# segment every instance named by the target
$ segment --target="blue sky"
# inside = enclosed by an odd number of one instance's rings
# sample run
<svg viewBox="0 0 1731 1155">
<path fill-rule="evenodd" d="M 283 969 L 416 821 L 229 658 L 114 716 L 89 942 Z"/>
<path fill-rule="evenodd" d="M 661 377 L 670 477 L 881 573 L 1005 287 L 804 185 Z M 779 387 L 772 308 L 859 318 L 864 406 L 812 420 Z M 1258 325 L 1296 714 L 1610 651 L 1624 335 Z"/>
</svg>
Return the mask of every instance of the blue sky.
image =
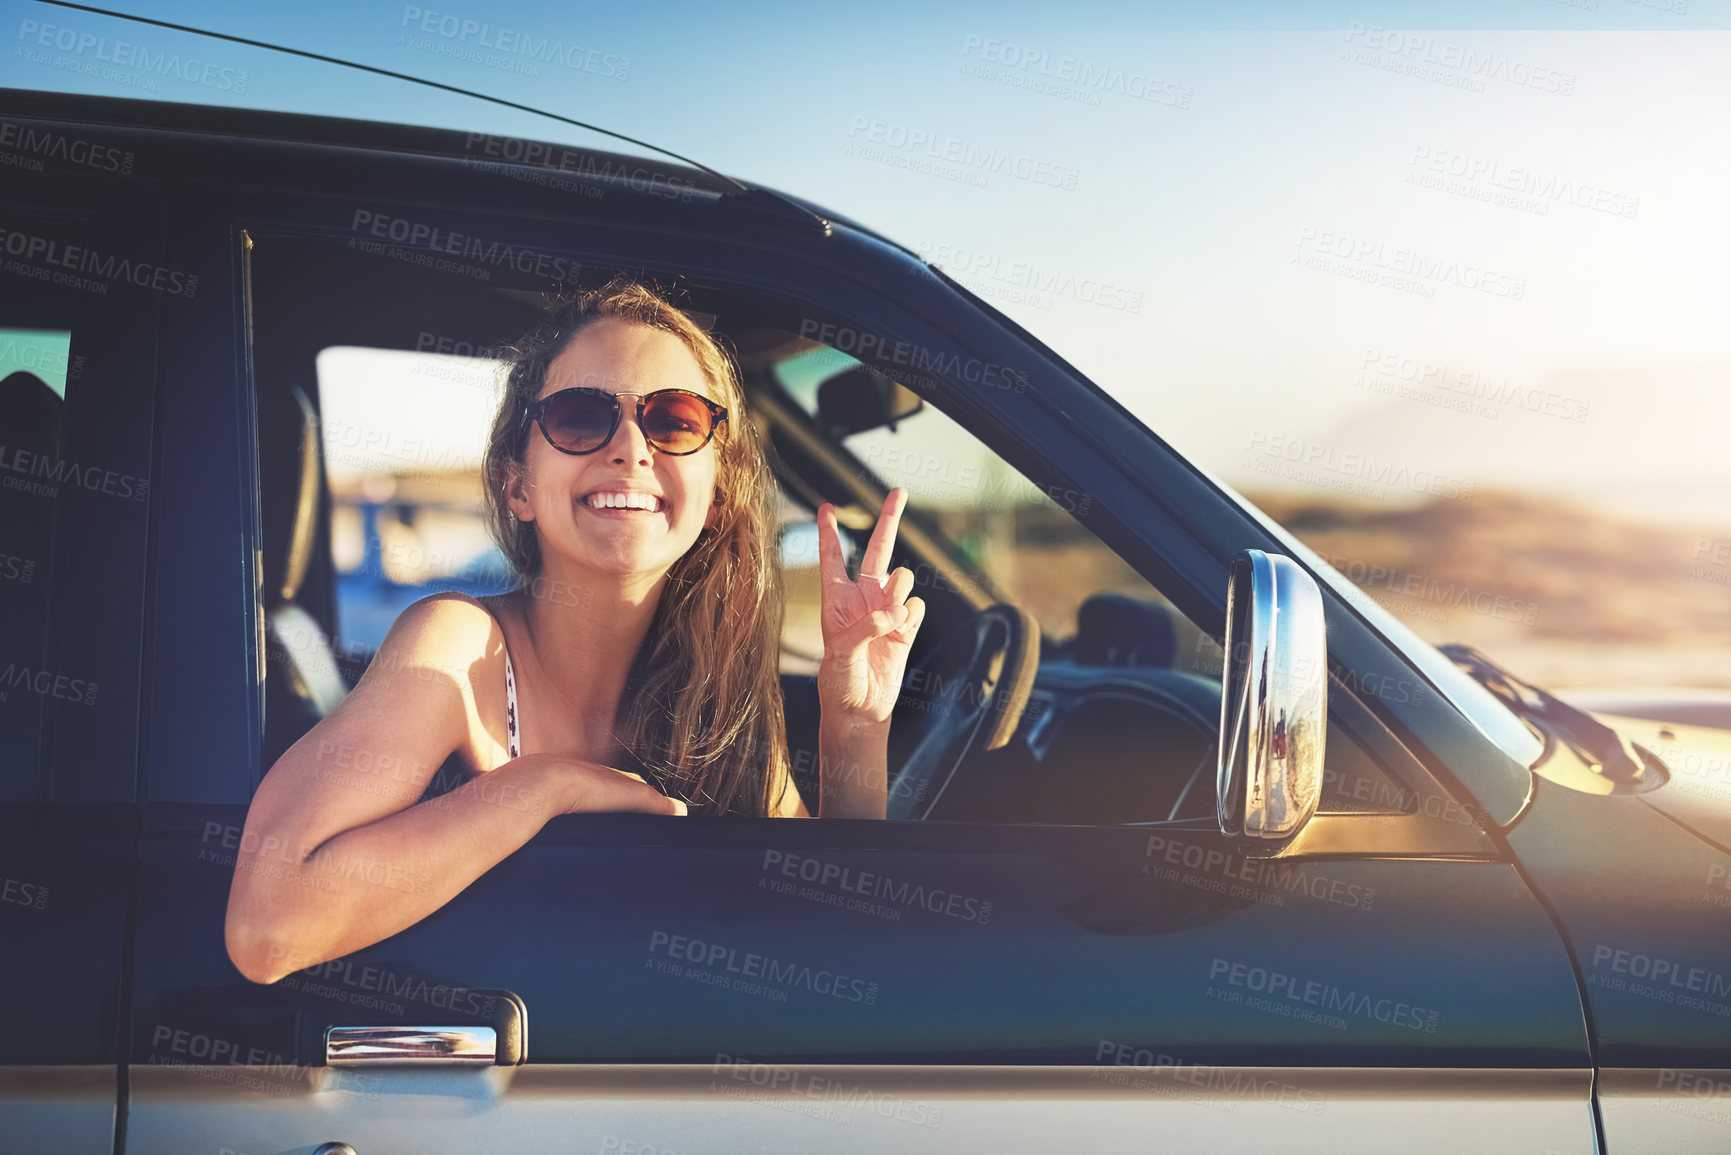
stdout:
<svg viewBox="0 0 1731 1155">
<path fill-rule="evenodd" d="M 1471 4 L 1318 3 L 987 5 L 578 5 L 534 2 L 227 4 L 201 0 L 135 5 L 117 8 L 328 54 L 487 92 L 640 136 L 725 171 L 805 195 L 922 250 L 1031 329 L 1212 471 L 1243 487 L 1316 484 L 1258 470 L 1272 459 L 1332 462 L 1349 453 L 1380 455 L 1440 477 L 1564 493 L 1593 505 L 1731 521 L 1731 343 L 1722 273 L 1731 257 L 1731 164 L 1724 151 L 1723 113 L 1731 101 L 1731 0 L 1512 0 Z M 349 115 L 593 144 L 597 138 L 558 123 L 348 70 L 23 0 L 0 0 L 0 84 Z M 74 70 L 97 53 L 40 51 L 45 28 L 199 54 L 220 70 L 203 82 L 133 74 L 128 84 Z M 984 172 L 968 158 L 1008 155 L 1015 169 Z"/>
</svg>

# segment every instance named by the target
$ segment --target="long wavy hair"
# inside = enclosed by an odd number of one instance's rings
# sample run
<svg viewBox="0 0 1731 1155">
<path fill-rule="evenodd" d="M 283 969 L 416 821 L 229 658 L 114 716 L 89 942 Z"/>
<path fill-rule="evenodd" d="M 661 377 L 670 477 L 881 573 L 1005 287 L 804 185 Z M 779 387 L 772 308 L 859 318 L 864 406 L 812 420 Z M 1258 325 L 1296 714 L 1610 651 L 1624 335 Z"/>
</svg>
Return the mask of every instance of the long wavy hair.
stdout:
<svg viewBox="0 0 1731 1155">
<path fill-rule="evenodd" d="M 537 528 L 512 517 L 504 493 L 513 467 L 524 470 L 531 424 L 523 420 L 524 407 L 539 398 L 551 364 L 579 332 L 599 320 L 611 318 L 670 333 L 688 347 L 729 418 L 710 443 L 718 454 L 714 527 L 705 526 L 691 549 L 670 568 L 645 641 L 634 659 L 613 725 L 613 735 L 661 790 L 684 799 L 695 813 L 766 815 L 772 802 L 768 792 L 789 767 L 778 668 L 784 601 L 780 568 L 773 554 L 776 488 L 757 425 L 748 418 L 736 363 L 715 339 L 670 302 L 667 292 L 622 275 L 603 286 L 550 301 L 545 318 L 518 341 L 498 351 L 510 369 L 483 460 L 488 528 L 512 569 L 518 591 L 531 590 L 544 565 Z"/>
</svg>

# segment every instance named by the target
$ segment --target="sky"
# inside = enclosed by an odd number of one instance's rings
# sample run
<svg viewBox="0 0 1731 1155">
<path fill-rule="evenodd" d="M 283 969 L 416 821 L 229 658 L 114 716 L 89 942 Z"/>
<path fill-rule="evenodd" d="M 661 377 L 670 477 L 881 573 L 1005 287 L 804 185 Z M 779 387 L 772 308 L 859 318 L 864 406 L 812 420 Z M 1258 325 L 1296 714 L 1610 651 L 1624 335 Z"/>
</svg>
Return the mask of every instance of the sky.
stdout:
<svg viewBox="0 0 1731 1155">
<path fill-rule="evenodd" d="M 1343 3 L 836 5 L 599 5 L 541 2 L 232 4 L 208 0 L 112 1 L 116 9 L 316 52 L 512 99 L 654 142 L 719 170 L 807 197 L 919 250 L 1036 334 L 1198 463 L 1239 488 L 1378 493 L 1389 502 L 1502 487 L 1548 492 L 1644 518 L 1731 521 L 1731 336 L 1723 271 L 1731 262 L 1731 166 L 1723 120 L 1731 99 L 1731 0 L 1511 0 L 1473 4 Z M 616 147 L 578 128 L 392 79 L 28 0 L 0 0 L 0 84 L 352 116 Z M 126 67 L 122 42 L 199 56 L 198 78 Z"/>
</svg>

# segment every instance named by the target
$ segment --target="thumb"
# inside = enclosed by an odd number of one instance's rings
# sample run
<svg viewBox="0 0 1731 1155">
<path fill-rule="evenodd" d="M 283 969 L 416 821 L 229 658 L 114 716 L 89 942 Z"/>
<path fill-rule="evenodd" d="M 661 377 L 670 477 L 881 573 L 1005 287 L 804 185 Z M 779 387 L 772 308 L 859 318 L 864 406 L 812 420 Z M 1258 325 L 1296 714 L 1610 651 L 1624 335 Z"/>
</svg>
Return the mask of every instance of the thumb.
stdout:
<svg viewBox="0 0 1731 1155">
<path fill-rule="evenodd" d="M 663 794 L 636 775 L 610 767 L 594 764 L 585 767 L 589 781 L 575 812 L 630 812 L 682 816 L 688 814 L 688 806 L 682 801 Z"/>
<path fill-rule="evenodd" d="M 835 649 L 851 655 L 860 647 L 879 637 L 898 629 L 908 621 L 909 611 L 905 604 L 885 610 L 873 611 L 843 629 L 836 641 Z"/>
</svg>

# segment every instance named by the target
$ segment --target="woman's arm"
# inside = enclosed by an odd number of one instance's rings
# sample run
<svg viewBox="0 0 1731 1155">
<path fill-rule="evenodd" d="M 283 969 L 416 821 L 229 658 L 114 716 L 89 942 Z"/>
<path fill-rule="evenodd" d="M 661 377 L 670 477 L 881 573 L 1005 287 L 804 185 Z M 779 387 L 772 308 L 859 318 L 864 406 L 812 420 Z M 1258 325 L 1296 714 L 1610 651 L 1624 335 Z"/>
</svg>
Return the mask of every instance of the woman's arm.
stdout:
<svg viewBox="0 0 1731 1155">
<path fill-rule="evenodd" d="M 887 745 L 892 711 L 899 694 L 907 656 L 925 613 L 924 599 L 910 596 L 915 577 L 905 566 L 886 573 L 907 492 L 899 487 L 890 490 L 861 561 L 859 576 L 848 578 L 834 507 L 826 502 L 818 509 L 821 609 L 824 651 L 818 674 L 820 791 L 819 817 L 886 817 Z"/>
<path fill-rule="evenodd" d="M 819 801 L 819 817 L 885 817 L 887 805 L 887 751 L 889 723 L 855 723 L 826 716 L 820 720 L 818 743 L 822 778 Z"/>
<path fill-rule="evenodd" d="M 225 933 L 230 958 L 245 977 L 264 984 L 381 940 L 421 920 L 530 839 L 551 816 L 568 811 L 613 809 L 682 814 L 684 808 L 633 776 L 596 764 L 539 754 L 514 759 L 442 796 L 416 803 L 433 775 L 464 738 L 475 707 L 469 660 L 502 644 L 497 625 L 480 607 L 459 598 L 434 597 L 413 605 L 397 620 L 361 682 L 341 704 L 283 755 L 264 778 L 249 809 L 231 886 Z"/>
</svg>

